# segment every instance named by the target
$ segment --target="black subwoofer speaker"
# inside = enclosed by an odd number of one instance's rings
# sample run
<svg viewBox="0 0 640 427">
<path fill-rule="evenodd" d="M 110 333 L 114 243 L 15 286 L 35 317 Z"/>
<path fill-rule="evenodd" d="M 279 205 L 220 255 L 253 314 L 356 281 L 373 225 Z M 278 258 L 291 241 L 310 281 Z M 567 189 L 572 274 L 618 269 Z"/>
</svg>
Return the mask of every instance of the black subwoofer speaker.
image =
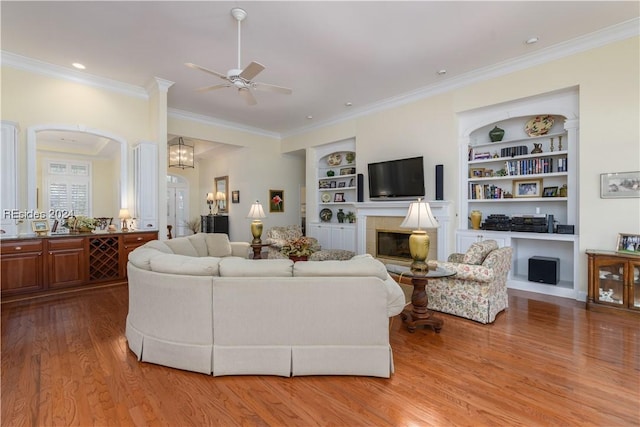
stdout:
<svg viewBox="0 0 640 427">
<path fill-rule="evenodd" d="M 443 191 L 443 166 L 444 165 L 440 164 L 435 166 L 435 200 L 444 200 Z"/>
<path fill-rule="evenodd" d="M 528 280 L 534 282 L 556 285 L 559 281 L 559 258 L 535 256 L 528 259 Z"/>
<path fill-rule="evenodd" d="M 364 200 L 364 178 L 363 174 L 357 174 L 357 202 L 363 202 Z"/>
</svg>

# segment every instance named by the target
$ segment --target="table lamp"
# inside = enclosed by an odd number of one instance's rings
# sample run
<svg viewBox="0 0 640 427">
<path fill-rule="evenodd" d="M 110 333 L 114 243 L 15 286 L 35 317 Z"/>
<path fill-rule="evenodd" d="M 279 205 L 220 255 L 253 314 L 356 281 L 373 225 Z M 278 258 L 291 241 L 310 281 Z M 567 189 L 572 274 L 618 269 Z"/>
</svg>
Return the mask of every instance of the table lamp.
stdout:
<svg viewBox="0 0 640 427">
<path fill-rule="evenodd" d="M 214 197 L 213 193 L 209 192 L 211 193 L 207 193 L 206 203 L 208 204 L 209 208 L 209 215 L 212 215 L 212 205 L 214 202 Z"/>
<path fill-rule="evenodd" d="M 122 209 L 120 209 L 118 217 L 120 218 L 118 219 L 122 219 L 122 223 L 121 230 L 123 232 L 128 232 L 127 219 L 131 218 L 129 211 L 125 208 Z"/>
<path fill-rule="evenodd" d="M 423 228 L 436 228 L 440 225 L 433 215 L 428 203 L 420 200 L 413 202 L 409 205 L 408 213 L 400 226 L 402 228 L 409 228 L 413 230 L 409 238 L 409 247 L 412 259 L 411 272 L 426 274 L 429 270 L 426 260 L 429 252 L 430 240 L 426 232 Z"/>
<path fill-rule="evenodd" d="M 253 237 L 252 244 L 261 244 L 261 236 L 263 229 L 263 224 L 260 219 L 266 217 L 262 206 L 259 201 L 252 204 L 250 211 L 247 218 L 252 218 L 253 220 L 251 224 L 251 232 Z"/>
</svg>

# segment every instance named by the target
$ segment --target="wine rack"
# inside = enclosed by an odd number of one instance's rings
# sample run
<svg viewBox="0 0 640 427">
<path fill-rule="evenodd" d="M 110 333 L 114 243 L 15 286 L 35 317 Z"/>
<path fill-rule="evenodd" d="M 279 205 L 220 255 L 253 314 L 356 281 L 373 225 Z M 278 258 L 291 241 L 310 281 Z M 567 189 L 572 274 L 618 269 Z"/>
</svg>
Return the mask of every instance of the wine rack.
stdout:
<svg viewBox="0 0 640 427">
<path fill-rule="evenodd" d="M 90 261 L 89 266 L 89 280 L 94 281 L 118 278 L 120 274 L 119 261 L 119 238 L 116 236 L 110 236 L 108 237 L 94 238 L 90 239 L 89 244 Z"/>
</svg>

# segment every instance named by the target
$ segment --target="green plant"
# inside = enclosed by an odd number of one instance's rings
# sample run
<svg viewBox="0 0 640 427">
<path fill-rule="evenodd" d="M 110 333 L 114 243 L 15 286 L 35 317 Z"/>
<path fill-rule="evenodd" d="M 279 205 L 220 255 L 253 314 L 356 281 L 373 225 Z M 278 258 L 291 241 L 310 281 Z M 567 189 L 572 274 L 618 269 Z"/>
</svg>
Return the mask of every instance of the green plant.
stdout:
<svg viewBox="0 0 640 427">
<path fill-rule="evenodd" d="M 312 248 L 312 241 L 307 237 L 304 236 L 296 239 L 289 240 L 288 239 L 281 249 L 281 253 L 286 256 L 309 256 L 314 252 Z"/>
<path fill-rule="evenodd" d="M 96 228 L 96 223 L 97 221 L 93 218 L 85 216 L 72 216 L 65 218 L 63 226 L 69 229 L 77 230 L 82 229 L 87 229 L 92 230 Z"/>
<path fill-rule="evenodd" d="M 354 212 L 352 211 L 348 211 L 345 217 L 348 221 L 350 223 L 351 223 L 355 222 L 356 218 L 356 216 Z"/>
</svg>

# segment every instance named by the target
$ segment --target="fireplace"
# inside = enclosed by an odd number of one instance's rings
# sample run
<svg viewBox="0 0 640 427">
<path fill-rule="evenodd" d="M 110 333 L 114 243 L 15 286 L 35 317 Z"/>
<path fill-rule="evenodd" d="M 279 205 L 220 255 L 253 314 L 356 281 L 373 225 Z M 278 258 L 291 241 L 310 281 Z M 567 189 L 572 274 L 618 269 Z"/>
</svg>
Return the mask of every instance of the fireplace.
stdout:
<svg viewBox="0 0 640 427">
<path fill-rule="evenodd" d="M 385 258 L 405 260 L 412 260 L 409 248 L 409 237 L 412 232 L 403 232 L 391 230 L 380 230 L 376 230 L 376 258 Z"/>
</svg>

